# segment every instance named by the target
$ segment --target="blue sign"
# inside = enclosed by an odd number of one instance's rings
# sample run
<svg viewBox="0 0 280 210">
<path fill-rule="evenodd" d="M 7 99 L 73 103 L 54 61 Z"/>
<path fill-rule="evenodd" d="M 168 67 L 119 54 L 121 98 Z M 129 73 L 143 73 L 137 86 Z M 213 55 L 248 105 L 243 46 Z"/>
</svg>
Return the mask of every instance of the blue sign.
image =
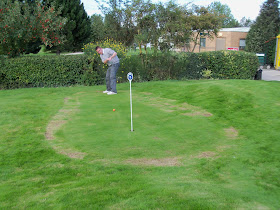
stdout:
<svg viewBox="0 0 280 210">
<path fill-rule="evenodd" d="M 133 78 L 133 73 L 129 72 L 127 75 L 127 78 L 130 82 Z"/>
</svg>

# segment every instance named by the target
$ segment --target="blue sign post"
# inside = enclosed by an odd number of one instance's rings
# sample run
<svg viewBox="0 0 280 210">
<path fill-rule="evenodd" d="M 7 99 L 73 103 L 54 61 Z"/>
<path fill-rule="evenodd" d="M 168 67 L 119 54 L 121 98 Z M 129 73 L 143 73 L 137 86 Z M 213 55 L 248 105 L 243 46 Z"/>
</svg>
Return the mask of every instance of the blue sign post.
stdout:
<svg viewBox="0 0 280 210">
<path fill-rule="evenodd" d="M 133 132 L 133 126 L 132 111 L 132 95 L 131 86 L 131 82 L 133 78 L 133 73 L 129 72 L 127 75 L 127 79 L 129 80 L 130 86 L 130 104 L 131 118 L 131 132 Z"/>
</svg>

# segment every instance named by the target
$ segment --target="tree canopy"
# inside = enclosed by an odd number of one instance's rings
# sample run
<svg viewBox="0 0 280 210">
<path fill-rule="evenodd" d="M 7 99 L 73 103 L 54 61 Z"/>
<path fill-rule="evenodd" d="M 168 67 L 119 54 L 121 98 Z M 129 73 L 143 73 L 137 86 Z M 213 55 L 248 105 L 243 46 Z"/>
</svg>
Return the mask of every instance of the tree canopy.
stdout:
<svg viewBox="0 0 280 210">
<path fill-rule="evenodd" d="M 66 39 L 65 43 L 63 45 L 64 50 L 71 51 L 79 50 L 82 48 L 83 44 L 87 43 L 90 36 L 91 30 L 91 25 L 90 20 L 87 14 L 84 9 L 83 3 L 80 2 L 80 0 L 66 0 L 68 1 L 62 0 L 47 0 L 44 2 L 49 3 L 54 3 L 55 7 L 58 8 L 62 8 L 60 16 L 67 19 L 68 20 L 65 26 L 64 25 L 63 34 L 65 35 Z"/>
<path fill-rule="evenodd" d="M 105 36 L 105 31 L 103 17 L 101 15 L 97 15 L 95 14 L 90 17 L 91 25 L 91 31 L 90 40 L 93 42 L 97 42 L 103 40 Z"/>
<path fill-rule="evenodd" d="M 191 32 L 190 41 L 195 44 L 191 50 L 188 46 L 187 48 L 189 52 L 190 51 L 193 52 L 196 46 L 199 45 L 200 37 L 207 37 L 211 39 L 215 36 L 217 36 L 218 31 L 221 27 L 221 21 L 219 17 L 214 14 L 216 13 L 211 13 L 208 9 L 204 7 L 195 6 L 194 5 L 192 14 L 189 17 L 188 22 L 191 29 L 192 34 Z"/>
<path fill-rule="evenodd" d="M 3 54 L 7 54 L 8 56 L 13 57 L 25 51 L 29 43 L 40 39 L 45 45 L 50 47 L 62 44 L 65 40 L 63 34 L 61 33 L 64 26 L 66 22 L 66 19 L 59 16 L 59 12 L 55 9 L 53 5 L 47 6 L 42 5 L 40 1 L 36 1 L 33 8 L 27 3 L 17 1 L 11 2 L 8 0 L 2 0 L 0 3 L 0 50 Z"/>
<path fill-rule="evenodd" d="M 216 1 L 212 3 L 208 6 L 209 11 L 215 14 L 215 15 L 220 17 L 220 20 L 222 23 L 221 27 L 223 28 L 227 28 L 238 27 L 239 25 L 238 21 L 234 18 L 231 12 L 231 10 L 228 5 L 224 4 L 222 4 L 219 2 Z"/>
<path fill-rule="evenodd" d="M 250 27 L 253 23 L 253 21 L 249 18 L 243 17 L 240 21 L 239 25 L 242 27 Z"/>
<path fill-rule="evenodd" d="M 134 42 L 138 43 L 141 51 L 141 45 L 145 46 L 148 42 L 155 46 L 155 50 L 159 48 L 162 50 L 169 49 L 174 46 L 181 47 L 186 45 L 191 41 L 195 42 L 195 45 L 199 44 L 198 40 L 199 36 L 193 36 L 194 33 L 197 34 L 203 33 L 210 38 L 216 35 L 217 31 L 221 28 L 222 22 L 221 20 L 222 16 L 216 14 L 216 13 L 205 7 L 190 7 L 190 5 L 181 6 L 171 0 L 165 4 L 161 3 L 152 3 L 151 1 L 139 0 L 104 0 L 99 2 L 101 6 L 100 7 L 105 17 L 104 21 L 105 35 L 109 38 L 113 38 L 129 46 Z M 194 49 L 188 49 L 191 51 Z M 95 21 L 98 22 L 97 18 Z"/>
</svg>

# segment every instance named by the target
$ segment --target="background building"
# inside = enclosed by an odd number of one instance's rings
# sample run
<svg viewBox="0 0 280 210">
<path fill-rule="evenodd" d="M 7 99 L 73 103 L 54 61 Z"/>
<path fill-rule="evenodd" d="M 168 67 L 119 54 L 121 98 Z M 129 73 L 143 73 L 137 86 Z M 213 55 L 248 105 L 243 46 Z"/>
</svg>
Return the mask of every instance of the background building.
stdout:
<svg viewBox="0 0 280 210">
<path fill-rule="evenodd" d="M 223 28 L 218 32 L 218 36 L 211 39 L 202 35 L 200 37 L 200 45 L 195 46 L 194 52 L 217 51 L 220 50 L 235 50 L 239 51 L 240 50 L 244 50 L 246 45 L 246 41 L 245 40 L 248 33 L 250 29 L 250 27 L 240 27 L 238 28 Z M 190 44 L 190 48 L 192 49 L 194 45 Z M 185 48 L 181 50 L 185 51 Z"/>
</svg>

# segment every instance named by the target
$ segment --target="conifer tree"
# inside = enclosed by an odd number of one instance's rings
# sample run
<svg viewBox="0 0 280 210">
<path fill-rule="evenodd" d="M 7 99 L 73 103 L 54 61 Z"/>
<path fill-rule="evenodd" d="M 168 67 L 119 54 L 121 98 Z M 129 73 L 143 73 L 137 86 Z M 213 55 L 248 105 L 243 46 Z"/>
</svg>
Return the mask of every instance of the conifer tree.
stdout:
<svg viewBox="0 0 280 210">
<path fill-rule="evenodd" d="M 261 53 L 266 53 L 266 64 L 272 64 L 274 63 L 276 39 L 275 38 L 279 33 L 280 25 L 280 21 L 279 4 L 278 0 L 268 0 L 263 3 L 259 15 L 256 20 L 252 25 L 246 39 L 246 50 L 250 52 Z"/>
<path fill-rule="evenodd" d="M 84 8 L 83 3 L 80 2 L 80 0 L 50 0 L 47 2 L 55 2 L 55 6 L 58 8 L 62 7 L 62 11 L 61 16 L 67 18 L 68 21 L 65 26 L 63 31 L 66 38 L 66 41 L 63 46 L 64 50 L 71 51 L 81 50 L 82 46 L 86 43 L 87 43 L 90 36 L 91 31 L 90 24 L 91 26 L 90 20 Z"/>
</svg>

